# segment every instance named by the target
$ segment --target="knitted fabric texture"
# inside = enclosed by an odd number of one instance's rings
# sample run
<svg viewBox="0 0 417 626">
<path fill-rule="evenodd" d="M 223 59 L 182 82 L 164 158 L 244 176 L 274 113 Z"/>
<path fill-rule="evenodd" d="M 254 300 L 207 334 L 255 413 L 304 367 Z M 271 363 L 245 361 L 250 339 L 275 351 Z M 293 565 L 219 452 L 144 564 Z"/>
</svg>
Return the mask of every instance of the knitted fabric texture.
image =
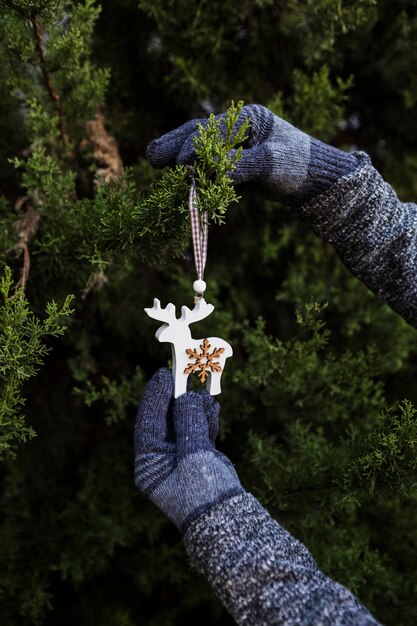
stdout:
<svg viewBox="0 0 417 626">
<path fill-rule="evenodd" d="M 347 589 L 325 576 L 319 569 L 305 546 L 284 530 L 249 493 L 234 497 L 214 507 L 190 525 L 184 537 L 187 551 L 193 562 L 211 583 L 220 599 L 240 626 L 375 626 L 379 624 Z"/>
<path fill-rule="evenodd" d="M 236 473 L 230 461 L 222 454 L 216 450 L 214 444 L 218 429 L 219 404 L 206 392 L 188 392 L 173 402 L 173 380 L 170 370 L 160 369 L 148 384 L 139 407 L 135 430 L 135 485 L 143 492 L 171 519 L 183 533 L 195 518 L 211 508 L 215 504 L 243 491 Z"/>
<path fill-rule="evenodd" d="M 353 173 L 340 179 L 330 190 L 298 208 L 293 208 L 293 212 L 311 224 L 315 232 L 326 241 L 334 245 L 339 256 L 348 269 L 411 325 L 417 328 L 417 205 L 412 203 L 401 203 L 392 188 L 373 167 L 369 158 L 365 153 L 357 153 L 358 167 Z"/>
<path fill-rule="evenodd" d="M 297 205 L 325 191 L 341 177 L 357 168 L 357 161 L 354 155 L 348 154 L 312 138 L 277 116 L 264 106 L 255 104 L 243 107 L 236 124 L 237 129 L 249 116 L 251 124 L 241 157 L 235 170 L 229 174 L 236 184 L 250 182 L 261 184 L 276 198 L 284 200 L 293 205 Z M 199 120 L 190 121 L 150 143 L 147 149 L 147 155 L 150 162 L 154 167 L 162 167 L 176 164 L 192 164 L 195 158 L 194 147 L 194 140 L 198 133 L 198 123 L 205 126 L 208 120 Z M 220 130 L 225 136 L 224 114 L 217 116 L 220 121 Z"/>
</svg>

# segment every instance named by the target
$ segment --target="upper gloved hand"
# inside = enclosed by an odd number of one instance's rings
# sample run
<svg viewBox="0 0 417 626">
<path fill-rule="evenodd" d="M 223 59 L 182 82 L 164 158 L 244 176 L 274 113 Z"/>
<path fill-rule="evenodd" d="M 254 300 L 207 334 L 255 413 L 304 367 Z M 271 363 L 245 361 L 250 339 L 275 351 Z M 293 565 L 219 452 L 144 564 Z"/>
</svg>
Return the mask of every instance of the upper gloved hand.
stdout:
<svg viewBox="0 0 417 626">
<path fill-rule="evenodd" d="M 244 492 L 231 462 L 215 448 L 215 440 L 218 430 L 219 405 L 207 391 L 185 393 L 174 401 L 173 396 L 173 379 L 170 371 L 164 368 L 159 370 L 148 383 L 138 411 L 135 429 L 135 483 L 138 489 L 147 495 L 175 524 L 184 533 L 190 523 L 213 506 L 233 496 Z"/>
<path fill-rule="evenodd" d="M 247 182 L 259 183 L 279 198 L 286 200 L 291 204 L 300 204 L 325 191 L 344 175 L 349 173 L 357 167 L 358 163 L 354 155 L 343 152 L 319 141 L 301 131 L 274 114 L 263 105 L 244 105 L 236 123 L 238 128 L 249 116 L 251 124 L 241 157 L 230 176 L 236 184 Z M 198 134 L 198 123 L 206 126 L 207 120 L 195 119 L 151 142 L 147 149 L 147 157 L 152 166 L 157 167 L 171 166 L 177 164 L 192 164 L 195 158 L 194 147 L 194 139 Z M 221 124 L 220 128 L 225 134 L 225 126 Z M 224 119 L 223 113 L 217 119 Z"/>
</svg>

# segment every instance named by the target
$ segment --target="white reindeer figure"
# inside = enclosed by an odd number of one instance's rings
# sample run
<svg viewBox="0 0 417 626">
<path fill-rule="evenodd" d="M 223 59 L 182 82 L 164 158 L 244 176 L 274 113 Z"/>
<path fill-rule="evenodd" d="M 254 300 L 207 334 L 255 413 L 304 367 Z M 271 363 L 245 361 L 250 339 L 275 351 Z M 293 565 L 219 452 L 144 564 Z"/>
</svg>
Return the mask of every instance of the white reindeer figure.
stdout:
<svg viewBox="0 0 417 626">
<path fill-rule="evenodd" d="M 220 381 L 226 359 L 233 354 L 232 347 L 221 338 L 213 337 L 198 340 L 191 338 L 190 324 L 203 319 L 212 313 L 214 306 L 206 303 L 201 297 L 192 310 L 185 306 L 181 308 L 182 313 L 180 319 L 176 318 L 176 307 L 171 303 L 162 309 L 159 299 L 154 299 L 154 304 L 152 308 L 145 308 L 145 312 L 153 319 L 165 322 L 157 331 L 155 335 L 159 342 L 168 342 L 172 344 L 172 349 L 174 386 L 174 397 L 176 398 L 187 391 L 187 379 L 189 374 L 199 371 L 199 380 L 204 383 L 207 379 L 207 389 L 211 395 L 218 395 L 221 391 Z"/>
</svg>

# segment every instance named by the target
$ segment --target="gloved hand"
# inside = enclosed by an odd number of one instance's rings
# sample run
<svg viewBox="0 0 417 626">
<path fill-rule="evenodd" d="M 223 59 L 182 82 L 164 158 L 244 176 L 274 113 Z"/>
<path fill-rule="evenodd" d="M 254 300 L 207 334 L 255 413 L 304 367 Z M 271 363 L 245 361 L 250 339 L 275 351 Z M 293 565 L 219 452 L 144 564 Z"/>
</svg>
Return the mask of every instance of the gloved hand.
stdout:
<svg viewBox="0 0 417 626">
<path fill-rule="evenodd" d="M 251 121 L 248 137 L 243 146 L 242 157 L 237 164 L 236 169 L 229 174 L 235 183 L 252 182 L 259 183 L 278 198 L 295 205 L 305 202 L 330 188 L 338 179 L 354 170 L 358 164 L 356 157 L 319 141 L 301 131 L 274 114 L 264 106 L 255 104 L 243 106 L 237 122 L 237 129 L 249 116 Z M 151 165 L 158 168 L 178 164 L 192 164 L 194 160 L 194 139 L 198 134 L 198 122 L 205 126 L 208 120 L 195 119 L 151 142 L 147 149 L 147 156 Z M 224 119 L 223 113 L 217 119 Z M 225 135 L 224 123 L 221 129 Z"/>
<path fill-rule="evenodd" d="M 227 458 L 215 449 L 215 441 L 218 431 L 219 405 L 207 391 L 185 393 L 174 401 L 173 396 L 173 379 L 170 371 L 164 368 L 157 371 L 146 387 L 138 412 L 135 429 L 135 483 L 138 489 L 147 495 L 175 524 L 184 533 L 191 522 L 215 505 L 233 496 L 244 492 L 233 466 Z"/>
</svg>

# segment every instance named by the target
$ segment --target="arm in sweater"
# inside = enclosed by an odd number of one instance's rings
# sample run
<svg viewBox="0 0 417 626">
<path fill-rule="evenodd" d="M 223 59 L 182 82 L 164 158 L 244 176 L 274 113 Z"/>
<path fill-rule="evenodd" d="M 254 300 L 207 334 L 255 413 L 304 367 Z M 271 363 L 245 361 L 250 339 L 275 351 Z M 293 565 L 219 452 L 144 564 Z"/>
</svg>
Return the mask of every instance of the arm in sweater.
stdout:
<svg viewBox="0 0 417 626">
<path fill-rule="evenodd" d="M 348 590 L 323 574 L 304 545 L 297 540 L 274 520 L 252 495 L 246 493 L 231 498 L 213 507 L 189 526 L 184 537 L 187 551 L 195 565 L 208 579 L 223 603 L 240 626 L 376 626 L 377 622 Z"/>
<path fill-rule="evenodd" d="M 218 428 L 219 406 L 207 392 L 189 392 L 172 401 L 173 381 L 169 370 L 159 370 L 147 385 L 138 413 L 135 432 L 135 485 L 150 498 L 177 526 L 184 535 L 186 548 L 195 565 L 207 578 L 226 607 L 240 626 L 376 626 L 377 622 L 349 591 L 326 576 L 320 571 L 306 548 L 272 519 L 255 498 L 245 492 L 231 462 L 214 447 Z"/>
<path fill-rule="evenodd" d="M 335 246 L 336 251 L 348 269 L 379 297 L 386 302 L 410 324 L 417 327 L 417 204 L 400 202 L 395 192 L 373 167 L 368 156 L 360 152 L 356 156 L 358 163 L 357 168 L 341 178 L 323 193 L 314 197 L 310 201 L 293 208 L 294 213 L 310 223 L 318 235 Z"/>
<path fill-rule="evenodd" d="M 251 125 L 241 158 L 231 176 L 235 183 L 250 182 L 263 186 L 275 197 L 288 205 L 296 215 L 309 222 L 320 237 L 334 245 L 341 259 L 351 272 L 413 326 L 417 326 L 417 205 L 400 202 L 395 193 L 372 166 L 369 157 L 363 153 L 349 154 L 317 140 L 289 124 L 261 105 L 248 105 L 243 108 L 238 120 L 238 125 L 250 117 Z M 151 143 L 148 147 L 148 157 L 152 165 L 158 168 L 177 163 L 190 164 L 194 159 L 194 138 L 197 133 L 197 122 L 204 125 L 205 120 L 192 120 Z"/>
</svg>

